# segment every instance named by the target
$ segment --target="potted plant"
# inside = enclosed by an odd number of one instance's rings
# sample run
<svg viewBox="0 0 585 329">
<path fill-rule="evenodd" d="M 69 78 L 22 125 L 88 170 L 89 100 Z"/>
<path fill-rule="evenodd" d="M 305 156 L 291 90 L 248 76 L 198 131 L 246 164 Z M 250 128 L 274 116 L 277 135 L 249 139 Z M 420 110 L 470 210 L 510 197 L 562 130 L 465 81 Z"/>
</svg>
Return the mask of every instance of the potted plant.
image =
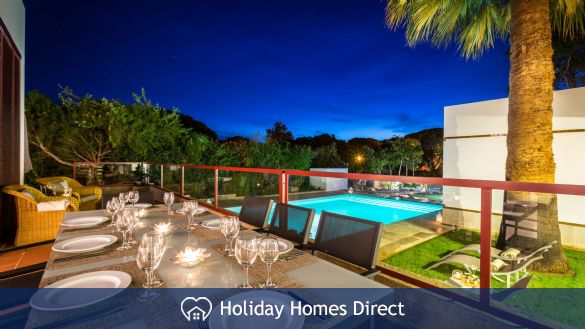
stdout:
<svg viewBox="0 0 585 329">
<path fill-rule="evenodd" d="M 132 172 L 132 179 L 135 185 L 138 186 L 142 186 L 146 184 L 146 180 L 149 175 L 145 172 L 144 167 L 145 166 L 141 163 L 136 166 L 136 167 Z"/>
</svg>

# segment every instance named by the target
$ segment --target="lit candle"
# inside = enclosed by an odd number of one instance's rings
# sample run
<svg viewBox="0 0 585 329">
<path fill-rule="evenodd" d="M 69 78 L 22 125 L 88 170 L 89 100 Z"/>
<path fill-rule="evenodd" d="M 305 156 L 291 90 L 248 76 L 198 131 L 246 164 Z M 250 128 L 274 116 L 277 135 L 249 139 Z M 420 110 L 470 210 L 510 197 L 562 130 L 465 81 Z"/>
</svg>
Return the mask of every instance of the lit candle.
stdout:
<svg viewBox="0 0 585 329">
<path fill-rule="evenodd" d="M 195 248 L 190 246 L 186 246 L 184 250 L 180 251 L 176 256 L 177 262 L 184 266 L 192 266 L 202 261 L 212 255 L 209 253 L 207 253 L 205 248 Z"/>
<path fill-rule="evenodd" d="M 172 224 L 170 223 L 164 223 L 162 222 L 157 224 L 154 227 L 154 229 L 157 233 L 165 235 L 171 232 Z"/>
</svg>

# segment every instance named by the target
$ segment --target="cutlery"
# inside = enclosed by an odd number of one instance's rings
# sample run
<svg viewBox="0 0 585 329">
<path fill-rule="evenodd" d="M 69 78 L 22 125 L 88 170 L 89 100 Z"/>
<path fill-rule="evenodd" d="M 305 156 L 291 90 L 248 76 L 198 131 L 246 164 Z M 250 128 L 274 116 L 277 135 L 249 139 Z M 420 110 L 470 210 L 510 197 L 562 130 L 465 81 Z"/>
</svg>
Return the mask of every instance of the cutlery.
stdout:
<svg viewBox="0 0 585 329">
<path fill-rule="evenodd" d="M 304 252 L 300 251 L 299 252 L 291 253 L 290 253 L 282 258 L 277 259 L 280 261 L 285 261 L 301 256 L 305 254 Z"/>
<path fill-rule="evenodd" d="M 55 259 L 52 263 L 58 263 L 73 260 L 89 257 L 93 257 L 97 256 L 104 255 L 114 250 L 114 249 L 110 248 L 106 250 L 102 250 L 94 252 L 86 253 L 70 256 Z"/>
</svg>

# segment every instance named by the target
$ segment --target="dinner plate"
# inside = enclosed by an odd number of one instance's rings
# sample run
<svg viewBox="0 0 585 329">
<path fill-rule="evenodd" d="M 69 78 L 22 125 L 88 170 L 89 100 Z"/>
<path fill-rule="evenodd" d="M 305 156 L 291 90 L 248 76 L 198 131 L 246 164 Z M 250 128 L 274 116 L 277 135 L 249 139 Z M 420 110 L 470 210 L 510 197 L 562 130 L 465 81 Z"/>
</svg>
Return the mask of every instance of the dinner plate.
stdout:
<svg viewBox="0 0 585 329">
<path fill-rule="evenodd" d="M 86 216 L 84 217 L 75 218 L 64 220 L 61 224 L 62 226 L 71 227 L 89 227 L 98 225 L 109 220 L 109 218 L 104 216 Z"/>
<path fill-rule="evenodd" d="M 286 329 L 298 329 L 302 327 L 306 316 L 297 314 L 292 315 L 291 308 L 291 303 L 295 301 L 289 295 L 279 292 L 263 290 L 255 290 L 242 293 L 232 296 L 225 300 L 224 305 L 230 302 L 233 305 L 242 305 L 245 303 L 256 305 L 263 303 L 266 305 L 276 305 L 279 307 L 284 307 L 281 315 L 279 319 L 269 316 L 237 316 L 221 315 L 221 311 L 219 307 L 214 308 L 209 318 L 209 329 L 232 328 L 244 328 L 267 329 L 271 328 Z"/>
<path fill-rule="evenodd" d="M 46 311 L 60 311 L 74 309 L 83 307 L 97 303 L 113 296 L 129 286 L 132 280 L 130 275 L 124 272 L 116 271 L 98 271 L 94 272 L 80 274 L 58 281 L 39 290 L 31 297 L 30 302 L 31 306 L 35 309 Z M 103 288 L 101 289 L 85 289 L 82 294 L 74 289 L 50 289 L 53 288 Z"/>
<path fill-rule="evenodd" d="M 220 223 L 221 219 L 217 218 L 213 219 L 212 219 L 204 221 L 201 225 L 202 226 L 208 229 L 213 230 L 220 230 Z"/>
<path fill-rule="evenodd" d="M 131 204 L 125 207 L 128 208 L 135 208 L 144 209 L 151 208 L 152 206 L 152 204 L 148 203 L 136 203 L 135 205 L 131 205 Z"/>
<path fill-rule="evenodd" d="M 294 247 L 293 243 L 287 240 L 279 239 L 277 239 L 279 246 L 280 252 L 281 254 L 284 253 L 291 251 Z"/>
<path fill-rule="evenodd" d="M 207 211 L 205 208 L 199 207 L 198 208 L 196 211 L 196 214 L 201 214 Z M 186 210 L 183 208 L 181 208 L 176 210 L 177 213 L 186 214 Z"/>
<path fill-rule="evenodd" d="M 97 250 L 115 243 L 119 239 L 115 236 L 111 235 L 92 235 L 86 236 L 78 237 L 62 241 L 57 243 L 53 245 L 52 250 L 55 251 L 67 253 L 79 253 L 92 251 Z"/>
</svg>

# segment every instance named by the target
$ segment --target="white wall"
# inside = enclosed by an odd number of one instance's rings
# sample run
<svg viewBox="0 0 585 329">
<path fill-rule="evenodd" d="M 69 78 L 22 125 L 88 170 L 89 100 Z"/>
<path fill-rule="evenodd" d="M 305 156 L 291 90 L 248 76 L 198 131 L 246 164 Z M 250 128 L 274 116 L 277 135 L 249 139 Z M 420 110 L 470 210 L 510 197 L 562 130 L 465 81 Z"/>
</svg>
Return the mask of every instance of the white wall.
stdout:
<svg viewBox="0 0 585 329">
<path fill-rule="evenodd" d="M 8 30 L 22 57 L 21 61 L 20 84 L 20 102 L 21 112 L 20 116 L 21 120 L 20 125 L 21 136 L 20 145 L 20 160 L 21 184 L 24 180 L 24 151 L 25 147 L 24 142 L 24 135 L 26 132 L 24 124 L 25 115 L 24 114 L 24 97 L 25 75 L 24 66 L 25 68 L 25 8 L 22 0 L 0 0 L 0 18 Z"/>
<path fill-rule="evenodd" d="M 317 188 L 327 191 L 331 191 L 348 190 L 348 179 L 335 178 L 319 177 L 310 177 L 310 185 Z M 348 173 L 348 168 L 311 168 L 310 171 L 329 172 Z"/>
<path fill-rule="evenodd" d="M 505 180 L 505 165 L 507 150 L 506 143 L 508 98 L 446 107 L 444 111 L 444 177 L 495 180 Z M 553 128 L 554 132 L 553 148 L 556 165 L 556 183 L 585 185 L 585 87 L 554 92 L 553 105 Z M 480 198 L 478 190 L 446 187 L 444 191 L 444 202 L 447 207 L 470 210 L 480 210 Z M 566 223 L 585 224 L 585 197 L 559 195 L 559 220 Z M 499 191 L 494 191 L 493 204 L 493 212 L 502 213 L 503 194 Z M 491 135 L 486 137 L 477 135 Z"/>
</svg>

